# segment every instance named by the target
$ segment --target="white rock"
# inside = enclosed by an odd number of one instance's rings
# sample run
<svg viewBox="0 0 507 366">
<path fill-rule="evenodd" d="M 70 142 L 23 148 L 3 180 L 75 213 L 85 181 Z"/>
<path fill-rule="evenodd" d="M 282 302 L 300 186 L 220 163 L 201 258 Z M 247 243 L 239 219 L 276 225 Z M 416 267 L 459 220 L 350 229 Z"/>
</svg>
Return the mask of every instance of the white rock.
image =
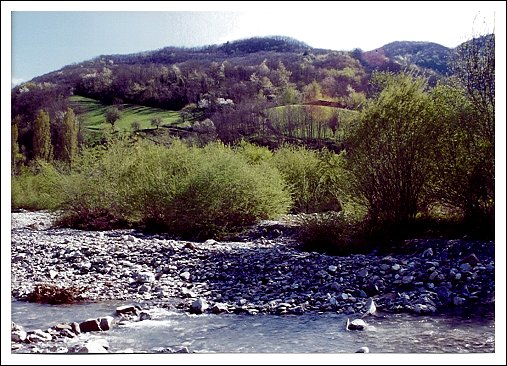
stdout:
<svg viewBox="0 0 507 366">
<path fill-rule="evenodd" d="M 358 349 L 355 353 L 368 353 L 370 352 L 368 347 L 362 347 Z"/>
</svg>

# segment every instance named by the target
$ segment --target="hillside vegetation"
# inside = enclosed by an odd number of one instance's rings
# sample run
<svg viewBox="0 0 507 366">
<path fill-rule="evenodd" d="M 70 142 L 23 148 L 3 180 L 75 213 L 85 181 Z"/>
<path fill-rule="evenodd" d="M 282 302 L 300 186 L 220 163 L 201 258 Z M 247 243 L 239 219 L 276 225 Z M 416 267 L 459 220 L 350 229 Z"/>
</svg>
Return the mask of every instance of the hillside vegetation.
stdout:
<svg viewBox="0 0 507 366">
<path fill-rule="evenodd" d="M 295 40 L 282 37 L 256 38 L 193 49 L 171 47 L 137 54 L 101 56 L 37 78 L 12 89 L 11 149 L 13 180 L 12 207 L 63 209 L 66 213 L 62 224 L 86 228 L 133 227 L 170 232 L 176 236 L 202 239 L 208 236 L 224 237 L 260 220 L 288 213 L 319 214 L 301 222 L 304 241 L 318 246 L 335 245 L 354 247 L 354 243 L 375 238 L 393 239 L 416 235 L 437 235 L 444 226 L 468 235 L 492 235 L 494 219 L 495 158 L 494 154 L 495 116 L 495 37 L 491 35 L 468 41 L 452 51 L 435 44 L 420 42 L 395 42 L 372 51 L 354 50 L 350 52 L 315 49 Z"/>
</svg>

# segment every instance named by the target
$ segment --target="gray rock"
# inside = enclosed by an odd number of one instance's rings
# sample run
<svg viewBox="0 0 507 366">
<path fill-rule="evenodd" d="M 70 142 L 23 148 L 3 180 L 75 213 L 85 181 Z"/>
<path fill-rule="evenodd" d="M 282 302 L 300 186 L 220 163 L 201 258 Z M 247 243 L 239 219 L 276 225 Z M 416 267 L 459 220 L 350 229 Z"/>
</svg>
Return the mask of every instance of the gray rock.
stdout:
<svg viewBox="0 0 507 366">
<path fill-rule="evenodd" d="M 150 283 L 155 282 L 155 274 L 152 272 L 141 272 L 137 273 L 134 273 L 133 278 L 134 276 L 135 281 L 139 283 Z"/>
<path fill-rule="evenodd" d="M 373 299 L 374 298 L 369 298 L 366 303 L 365 306 L 365 311 L 362 317 L 375 314 L 377 310 L 376 305 Z"/>
<path fill-rule="evenodd" d="M 368 276 L 368 270 L 365 268 L 363 269 L 359 271 L 358 271 L 357 275 L 360 277 L 364 277 L 363 278 Z"/>
<path fill-rule="evenodd" d="M 399 264 L 395 263 L 397 264 L 392 265 L 391 268 L 393 271 L 397 271 L 401 269 L 399 268 L 401 268 Z"/>
<path fill-rule="evenodd" d="M 49 270 L 49 276 L 52 280 L 53 279 L 58 275 L 58 272 L 54 270 Z"/>
<path fill-rule="evenodd" d="M 16 342 L 24 342 L 27 338 L 27 332 L 23 330 L 15 330 L 11 331 L 11 341 Z"/>
<path fill-rule="evenodd" d="M 109 345 L 106 339 L 94 339 L 94 340 L 90 340 L 85 343 L 84 345 L 75 347 L 72 350 L 72 352 L 81 353 L 108 353 Z"/>
<path fill-rule="evenodd" d="M 150 320 L 152 319 L 151 315 L 149 313 L 142 311 L 139 315 L 139 321 Z"/>
<path fill-rule="evenodd" d="M 460 265 L 460 269 L 463 271 L 468 272 L 466 271 L 470 271 L 472 270 L 472 266 L 468 263 L 464 263 Z"/>
<path fill-rule="evenodd" d="M 228 308 L 227 304 L 221 303 L 215 303 L 211 308 L 211 312 L 215 314 L 223 313 L 228 312 Z"/>
<path fill-rule="evenodd" d="M 31 342 L 45 342 L 50 341 L 52 340 L 52 336 L 50 334 L 39 329 L 29 332 L 27 332 L 27 340 Z"/>
<path fill-rule="evenodd" d="M 129 314 L 133 315 L 137 315 L 138 311 L 138 309 L 133 305 L 125 305 L 116 308 L 116 314 L 119 315 Z"/>
<path fill-rule="evenodd" d="M 404 284 L 408 284 L 412 282 L 414 279 L 415 278 L 411 275 L 407 275 L 409 276 L 404 276 L 402 277 L 402 281 Z"/>
<path fill-rule="evenodd" d="M 460 306 L 464 304 L 465 303 L 465 299 L 461 297 L 457 296 L 456 295 L 453 299 L 453 302 L 455 306 Z"/>
<path fill-rule="evenodd" d="M 432 248 L 428 248 L 422 253 L 422 257 L 425 258 L 432 257 L 434 255 L 433 250 Z"/>
<path fill-rule="evenodd" d="M 206 310 L 208 309 L 208 305 L 206 301 L 202 298 L 198 298 L 192 303 L 190 309 L 190 313 L 197 314 L 201 314 Z"/>
<path fill-rule="evenodd" d="M 80 323 L 79 326 L 81 332 L 83 333 L 95 331 L 101 331 L 100 322 L 96 319 L 88 319 L 85 321 Z"/>
<path fill-rule="evenodd" d="M 364 320 L 360 319 L 355 319 L 351 321 L 347 317 L 346 330 L 364 330 L 366 329 L 368 325 L 367 324 Z"/>
<path fill-rule="evenodd" d="M 334 265 L 330 265 L 328 268 L 328 271 L 333 273 L 337 271 L 338 267 Z"/>
<path fill-rule="evenodd" d="M 205 245 L 214 245 L 219 243 L 215 240 L 213 239 L 209 239 L 205 241 L 204 244 Z"/>
<path fill-rule="evenodd" d="M 181 279 L 186 280 L 184 281 L 189 281 L 191 276 L 191 275 L 188 271 L 184 271 L 186 272 L 183 272 L 179 275 Z"/>
<path fill-rule="evenodd" d="M 78 335 L 81 333 L 80 326 L 77 322 L 74 322 L 70 323 L 71 328 L 74 333 Z"/>
<path fill-rule="evenodd" d="M 361 347 L 354 353 L 368 353 L 370 352 L 368 347 Z"/>
<path fill-rule="evenodd" d="M 111 329 L 114 319 L 112 316 L 107 316 L 96 319 L 99 321 L 100 329 L 103 331 L 107 331 Z"/>
<path fill-rule="evenodd" d="M 428 311 L 428 306 L 423 304 L 415 304 L 414 307 L 414 311 L 417 313 L 427 313 Z"/>
</svg>

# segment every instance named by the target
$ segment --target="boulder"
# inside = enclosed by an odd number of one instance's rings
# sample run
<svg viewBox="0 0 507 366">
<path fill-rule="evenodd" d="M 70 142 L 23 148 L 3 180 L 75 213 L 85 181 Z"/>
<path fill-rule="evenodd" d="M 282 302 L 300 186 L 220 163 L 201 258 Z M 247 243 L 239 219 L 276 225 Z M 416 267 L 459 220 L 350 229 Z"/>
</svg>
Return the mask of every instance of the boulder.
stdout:
<svg viewBox="0 0 507 366">
<path fill-rule="evenodd" d="M 354 353 L 368 353 L 370 352 L 368 347 L 361 347 Z"/>
<path fill-rule="evenodd" d="M 150 320 L 152 319 L 151 315 L 147 312 L 142 311 L 139 315 L 139 321 Z"/>
<path fill-rule="evenodd" d="M 192 303 L 190 309 L 190 313 L 197 314 L 202 314 L 207 308 L 208 310 L 208 305 L 206 301 L 204 299 L 200 298 L 198 298 Z"/>
<path fill-rule="evenodd" d="M 136 306 L 132 305 L 125 305 L 116 308 L 116 314 L 119 315 L 126 315 L 124 314 L 133 315 L 137 315 L 138 311 L 138 309 Z"/>
<path fill-rule="evenodd" d="M 369 315 L 373 315 L 375 314 L 377 309 L 374 301 L 373 298 L 370 297 L 367 301 L 365 305 L 365 312 L 363 316 L 364 317 Z"/>
<path fill-rule="evenodd" d="M 86 333 L 84 332 L 100 331 L 102 330 L 100 326 L 100 321 L 99 323 L 98 319 L 88 319 L 85 321 L 80 323 L 79 326 L 81 332 Z"/>
<path fill-rule="evenodd" d="M 224 312 L 228 312 L 228 308 L 226 304 L 222 303 L 215 303 L 211 308 L 211 312 L 215 314 L 224 313 Z"/>
<path fill-rule="evenodd" d="M 347 318 L 346 326 L 346 330 L 365 330 L 368 326 L 366 322 L 364 320 L 360 319 L 355 319 L 351 321 Z"/>
<path fill-rule="evenodd" d="M 27 332 L 23 330 L 14 330 L 12 331 L 11 332 L 11 341 L 16 342 L 25 342 L 25 341 L 27 338 Z"/>
<path fill-rule="evenodd" d="M 102 331 L 106 331 L 111 329 L 114 319 L 112 316 L 107 316 L 96 319 L 99 321 L 100 328 Z"/>
</svg>

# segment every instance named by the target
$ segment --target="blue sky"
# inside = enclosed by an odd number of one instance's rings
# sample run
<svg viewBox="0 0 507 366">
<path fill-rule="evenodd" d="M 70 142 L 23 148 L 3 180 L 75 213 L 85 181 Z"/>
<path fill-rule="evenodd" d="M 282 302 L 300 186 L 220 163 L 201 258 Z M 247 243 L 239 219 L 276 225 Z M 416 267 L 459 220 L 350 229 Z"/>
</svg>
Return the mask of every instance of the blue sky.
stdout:
<svg viewBox="0 0 507 366">
<path fill-rule="evenodd" d="M 69 64 L 86 60 L 102 54 L 122 54 L 156 49 L 168 46 L 197 46 L 220 43 L 253 36 L 274 35 L 289 36 L 305 42 L 312 46 L 340 50 L 350 50 L 356 47 L 368 50 L 396 40 L 429 41 L 453 48 L 470 37 L 474 31 L 492 31 L 494 21 L 494 12 L 501 9 L 500 3 L 488 2 L 437 3 L 359 2 L 309 2 L 283 3 L 248 3 L 239 7 L 238 3 L 158 3 L 154 5 L 150 2 L 139 4 L 127 2 L 120 5 L 107 3 L 93 6 L 80 4 L 70 6 L 65 3 L 45 3 L 13 6 L 11 21 L 12 83 L 15 84 L 58 69 Z"/>
</svg>

